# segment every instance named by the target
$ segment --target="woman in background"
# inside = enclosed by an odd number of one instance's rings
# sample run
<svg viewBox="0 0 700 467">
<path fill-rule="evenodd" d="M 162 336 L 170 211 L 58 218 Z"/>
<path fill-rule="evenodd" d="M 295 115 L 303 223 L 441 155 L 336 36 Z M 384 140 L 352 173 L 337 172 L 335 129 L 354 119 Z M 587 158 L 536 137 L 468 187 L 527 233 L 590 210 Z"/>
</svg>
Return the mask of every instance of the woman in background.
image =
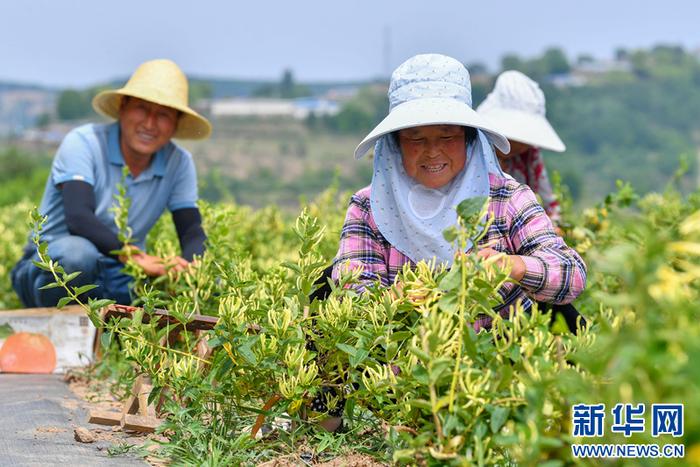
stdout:
<svg viewBox="0 0 700 467">
<path fill-rule="evenodd" d="M 541 198 L 543 208 L 552 221 L 558 234 L 562 234 L 557 226 L 561 223 L 559 202 L 553 192 L 541 154 L 540 149 L 561 152 L 565 151 L 565 146 L 545 116 L 545 96 L 537 83 L 519 71 L 505 71 L 499 75 L 492 91 L 477 109 L 478 113 L 490 121 L 510 141 L 510 152 L 506 153 L 497 148 L 496 152 L 502 169 L 517 181 L 527 185 Z"/>
</svg>

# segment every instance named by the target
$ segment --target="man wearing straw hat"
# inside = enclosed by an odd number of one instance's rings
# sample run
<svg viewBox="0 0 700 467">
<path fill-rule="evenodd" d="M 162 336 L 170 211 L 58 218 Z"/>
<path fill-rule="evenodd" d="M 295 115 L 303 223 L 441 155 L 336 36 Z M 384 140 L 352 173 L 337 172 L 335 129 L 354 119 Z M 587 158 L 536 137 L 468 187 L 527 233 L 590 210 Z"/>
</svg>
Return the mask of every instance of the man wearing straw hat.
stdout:
<svg viewBox="0 0 700 467">
<path fill-rule="evenodd" d="M 132 260 L 149 276 L 162 276 L 170 268 L 183 269 L 197 255 L 203 254 L 205 237 L 198 208 L 196 174 L 191 154 L 171 141 L 172 138 L 205 139 L 211 134 L 211 124 L 188 106 L 188 79 L 173 61 L 160 59 L 141 64 L 123 88 L 99 93 L 91 102 L 97 112 L 117 121 L 106 124 L 88 124 L 72 130 L 65 138 L 57 151 L 39 210 L 47 219 L 41 238 L 48 243 L 48 254 L 68 272 L 82 271 L 70 285 L 97 284 L 97 288 L 90 292 L 91 296 L 111 299 L 128 304 L 131 300 L 128 284 L 131 278 L 121 272 L 126 257 L 115 255 L 115 250 L 123 250 L 112 210 L 124 167 L 129 169 L 124 183 L 130 202 L 128 224 L 133 233 L 133 243 L 130 247 Z M 12 271 L 12 285 L 26 307 L 54 306 L 65 293 L 60 289 L 38 290 L 54 280 L 50 274 L 37 268 L 32 262 L 38 257 L 29 243 L 23 257 Z M 166 209 L 172 213 L 183 256 L 165 259 L 145 253 L 145 239 L 151 228 Z"/>
</svg>

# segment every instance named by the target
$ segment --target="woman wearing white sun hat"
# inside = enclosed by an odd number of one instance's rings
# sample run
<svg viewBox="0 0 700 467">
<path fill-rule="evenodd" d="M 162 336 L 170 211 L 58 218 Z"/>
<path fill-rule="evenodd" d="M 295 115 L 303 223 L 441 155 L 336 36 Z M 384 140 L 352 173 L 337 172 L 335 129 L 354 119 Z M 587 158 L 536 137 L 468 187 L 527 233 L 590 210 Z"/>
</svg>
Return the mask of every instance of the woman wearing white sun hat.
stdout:
<svg viewBox="0 0 700 467">
<path fill-rule="evenodd" d="M 471 109 L 471 85 L 468 71 L 456 59 L 436 54 L 414 56 L 398 67 L 392 75 L 389 89 L 390 113 L 356 148 L 355 157 L 360 158 L 374 145 L 374 171 L 371 185 L 357 192 L 351 199 L 333 269 L 333 278 L 338 279 L 340 268 L 361 269 L 359 290 L 378 281 L 385 286 L 391 285 L 404 264 L 433 259 L 450 264 L 456 253 L 455 246 L 443 239 L 442 231 L 456 223 L 457 216 L 454 207 L 464 199 L 480 196 L 490 196 L 489 209 L 495 220 L 479 244 L 481 256 L 490 256 L 502 252 L 512 268 L 511 275 L 519 284 L 508 283 L 500 292 L 504 300 L 496 309 L 505 316 L 516 301 L 520 299 L 527 310 L 534 301 L 563 304 L 571 302 L 585 287 L 586 269 L 582 259 L 556 235 L 551 222 L 529 188 L 504 175 L 497 162 L 492 145 L 505 154 L 509 152 L 508 142 L 495 125 Z M 490 325 L 490 319 L 486 317 L 474 323 L 476 330 Z"/>
<path fill-rule="evenodd" d="M 355 149 L 355 158 L 360 158 L 374 146 L 374 171 L 371 185 L 352 195 L 341 235 L 339 248 L 331 269 L 324 272 L 337 280 L 342 269 L 360 270 L 358 283 L 352 286 L 360 292 L 372 284 L 391 285 L 404 265 L 433 259 L 450 264 L 457 253 L 455 246 L 444 239 L 443 231 L 457 222 L 455 206 L 464 199 L 489 196 L 489 212 L 495 220 L 479 243 L 479 255 L 486 257 L 501 253 L 511 266 L 511 275 L 518 283 L 509 283 L 499 290 L 504 302 L 494 309 L 506 318 L 513 304 L 520 300 L 525 310 L 529 310 L 534 300 L 562 304 L 571 302 L 585 287 L 586 267 L 579 255 L 554 233 L 551 222 L 529 188 L 506 176 L 499 167 L 492 145 L 506 153 L 510 150 L 507 140 L 495 127 L 471 108 L 471 85 L 468 71 L 459 61 L 443 55 L 427 54 L 412 57 L 397 68 L 392 75 L 388 93 L 390 104 L 390 113 Z M 340 425 L 343 403 L 338 404 L 336 412 L 328 412 L 319 395 L 312 405 L 312 410 L 332 415 L 321 424 L 332 431 Z M 491 317 L 480 317 L 471 325 L 478 331 L 491 325 Z M 323 299 L 331 287 L 320 287 L 311 298 Z M 334 390 L 325 388 L 323 392 L 342 399 Z M 327 286 L 327 276 L 316 283 Z"/>
<path fill-rule="evenodd" d="M 510 152 L 496 150 L 502 170 L 521 183 L 527 184 L 542 200 L 543 207 L 555 226 L 560 223 L 560 206 L 552 190 L 540 151 L 544 149 L 556 152 L 564 152 L 565 146 L 546 118 L 545 96 L 537 83 L 519 71 L 510 70 L 502 73 L 498 76 L 493 90 L 479 106 L 476 111 L 491 122 L 510 141 Z"/>
</svg>

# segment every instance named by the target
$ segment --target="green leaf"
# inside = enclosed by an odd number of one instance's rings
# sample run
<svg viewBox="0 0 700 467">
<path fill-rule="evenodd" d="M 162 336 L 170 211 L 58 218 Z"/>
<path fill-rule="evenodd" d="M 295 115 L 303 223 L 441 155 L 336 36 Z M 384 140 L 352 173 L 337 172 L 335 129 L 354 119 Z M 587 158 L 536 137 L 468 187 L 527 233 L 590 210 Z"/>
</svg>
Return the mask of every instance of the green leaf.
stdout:
<svg viewBox="0 0 700 467">
<path fill-rule="evenodd" d="M 134 312 L 132 316 L 133 316 L 132 321 L 132 326 L 137 326 L 141 324 L 143 319 L 144 312 L 144 308 L 137 308 Z"/>
<path fill-rule="evenodd" d="M 389 342 L 386 348 L 386 357 L 388 361 L 392 361 L 395 358 L 398 351 L 398 344 L 395 342 Z"/>
<path fill-rule="evenodd" d="M 365 349 L 363 348 L 359 348 L 361 349 L 357 349 L 356 354 L 351 356 L 350 355 L 349 361 L 352 367 L 356 367 L 361 363 L 369 356 L 369 352 Z"/>
<path fill-rule="evenodd" d="M 459 265 L 456 262 L 453 266 L 442 279 L 439 284 L 440 289 L 444 291 L 449 291 L 455 289 L 460 286 L 461 282 L 461 273 Z"/>
<path fill-rule="evenodd" d="M 65 271 L 61 265 L 57 262 L 52 260 L 50 262 L 53 266 L 54 269 L 57 274 L 62 276 L 63 277 L 64 277 Z"/>
<path fill-rule="evenodd" d="M 412 375 L 418 383 L 426 386 L 430 384 L 430 379 L 426 368 L 422 366 L 417 366 L 412 370 Z"/>
<path fill-rule="evenodd" d="M 477 336 L 475 330 L 470 326 L 466 326 L 465 332 L 463 332 L 463 339 L 464 349 L 468 356 L 473 360 L 477 360 L 478 358 L 477 354 L 476 341 Z"/>
<path fill-rule="evenodd" d="M 75 271 L 75 272 L 68 274 L 64 274 L 63 279 L 64 283 L 67 283 L 71 281 L 77 277 L 81 274 L 81 271 Z"/>
<path fill-rule="evenodd" d="M 66 297 L 63 297 L 59 300 L 57 305 L 56 308 L 60 309 L 62 308 L 73 301 L 72 297 L 68 296 L 64 296 Z"/>
<path fill-rule="evenodd" d="M 252 346 L 257 342 L 258 338 L 257 336 L 253 336 L 253 337 L 246 340 L 243 345 L 239 346 L 237 350 L 243 357 L 246 361 L 252 365 L 257 365 L 258 361 L 256 356 L 252 350 Z"/>
<path fill-rule="evenodd" d="M 474 430 L 474 433 L 477 439 L 483 439 L 487 431 L 487 429 L 486 425 L 483 421 L 479 421 L 476 426 Z"/>
<path fill-rule="evenodd" d="M 284 262 L 283 261 L 282 266 L 287 268 L 297 273 L 298 274 L 302 274 L 302 272 L 300 268 L 296 263 L 290 262 Z"/>
<path fill-rule="evenodd" d="M 113 300 L 107 299 L 98 299 L 96 300 L 91 300 L 90 299 L 89 304 L 91 307 L 99 310 L 112 304 L 117 303 Z"/>
<path fill-rule="evenodd" d="M 409 331 L 399 331 L 391 334 L 390 338 L 390 342 L 404 341 L 411 338 L 413 334 Z"/>
<path fill-rule="evenodd" d="M 455 227 L 451 227 L 446 229 L 443 231 L 443 237 L 448 243 L 452 243 L 456 240 L 458 236 L 458 232 L 456 228 Z"/>
<path fill-rule="evenodd" d="M 161 394 L 163 390 L 163 387 L 155 386 L 151 389 L 151 391 L 148 397 L 148 403 L 149 405 L 153 404 L 157 404 L 160 398 Z"/>
<path fill-rule="evenodd" d="M 500 380 L 498 384 L 498 390 L 504 390 L 509 387 L 512 380 L 513 374 L 513 370 L 511 366 L 507 364 L 503 364 L 505 365 L 501 365 L 500 370 L 501 376 Z"/>
<path fill-rule="evenodd" d="M 542 446 L 550 448 L 559 448 L 563 446 L 564 444 L 562 440 L 556 438 L 543 436 L 539 438 L 539 442 L 541 446 Z"/>
<path fill-rule="evenodd" d="M 207 341 L 207 346 L 213 349 L 218 347 L 222 345 L 223 341 L 222 338 L 217 336 L 212 338 Z"/>
<path fill-rule="evenodd" d="M 435 409 L 436 411 L 448 406 L 450 402 L 451 398 L 449 394 L 440 398 L 436 401 L 436 405 Z"/>
<path fill-rule="evenodd" d="M 460 418 L 452 413 L 447 413 L 444 418 L 443 429 L 445 435 L 453 434 L 461 434 L 464 430 L 464 425 Z"/>
<path fill-rule="evenodd" d="M 392 458 L 395 462 L 404 461 L 408 461 L 408 463 L 414 462 L 416 454 L 416 449 L 402 449 L 394 451 Z"/>
<path fill-rule="evenodd" d="M 88 284 L 79 287 L 75 287 L 73 288 L 73 292 L 76 296 L 80 296 L 84 293 L 94 289 L 98 287 L 97 285 L 93 284 Z"/>
<path fill-rule="evenodd" d="M 557 313 L 555 319 L 554 324 L 551 325 L 550 329 L 553 334 L 566 334 L 570 333 L 568 326 L 564 317 L 562 313 Z"/>
<path fill-rule="evenodd" d="M 423 363 L 425 363 L 429 362 L 432 358 L 429 354 L 418 348 L 414 346 L 409 347 L 409 351 L 419 358 Z"/>
<path fill-rule="evenodd" d="M 454 293 L 449 293 L 444 295 L 439 299 L 438 304 L 439 307 L 442 311 L 454 314 L 457 314 L 458 300 L 456 293 L 452 292 Z"/>
<path fill-rule="evenodd" d="M 33 265 L 42 270 L 49 272 L 51 271 L 50 267 L 46 264 L 33 260 L 32 261 Z"/>
<path fill-rule="evenodd" d="M 509 357 L 512 361 L 518 363 L 521 359 L 521 351 L 520 347 L 516 344 L 514 344 L 509 350 Z"/>
<path fill-rule="evenodd" d="M 509 446 L 519 444 L 520 440 L 517 435 L 496 435 L 493 439 L 496 444 L 500 446 Z"/>
<path fill-rule="evenodd" d="M 336 343 L 336 347 L 345 353 L 346 353 L 352 357 L 356 355 L 357 350 L 356 348 L 346 344 L 340 343 Z"/>
<path fill-rule="evenodd" d="M 110 332 L 105 332 L 101 334 L 100 339 L 101 346 L 105 349 L 108 349 L 110 345 L 112 337 L 112 333 Z"/>
<path fill-rule="evenodd" d="M 506 407 L 499 406 L 494 409 L 491 415 L 490 426 L 492 433 L 497 433 L 506 421 L 510 413 L 510 408 Z"/>
<path fill-rule="evenodd" d="M 414 399 L 409 402 L 410 405 L 414 407 L 422 410 L 426 410 L 430 412 L 432 412 L 432 406 L 430 402 L 426 400 L 420 399 Z"/>
<path fill-rule="evenodd" d="M 459 203 L 456 209 L 459 216 L 463 221 L 465 225 L 471 225 L 475 224 L 479 221 L 478 217 L 482 209 L 488 200 L 488 197 L 474 197 L 466 199 Z"/>
<path fill-rule="evenodd" d="M 39 288 L 39 290 L 46 290 L 55 288 L 62 287 L 61 284 L 60 284 L 56 282 L 52 282 L 52 283 L 47 284 Z"/>
<path fill-rule="evenodd" d="M 442 359 L 437 361 L 433 361 L 429 371 L 429 377 L 431 384 L 436 384 L 444 374 L 450 370 L 452 366 L 452 361 L 448 359 Z"/>
</svg>

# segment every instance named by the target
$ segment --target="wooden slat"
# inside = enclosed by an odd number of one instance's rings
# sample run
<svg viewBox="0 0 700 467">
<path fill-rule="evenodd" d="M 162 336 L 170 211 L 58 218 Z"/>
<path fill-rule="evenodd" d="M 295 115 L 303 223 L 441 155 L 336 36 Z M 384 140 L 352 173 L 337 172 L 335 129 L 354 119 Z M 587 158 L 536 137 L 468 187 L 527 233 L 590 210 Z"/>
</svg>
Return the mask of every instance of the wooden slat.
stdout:
<svg viewBox="0 0 700 467">
<path fill-rule="evenodd" d="M 152 433 L 162 422 L 162 420 L 150 416 L 130 415 L 128 414 L 123 416 L 122 425 L 122 429 L 129 430 L 145 433 Z"/>
<path fill-rule="evenodd" d="M 118 412 L 103 410 L 90 410 L 88 423 L 103 425 L 113 426 L 120 425 L 122 418 L 122 414 Z"/>
<path fill-rule="evenodd" d="M 163 327 L 169 324 L 182 325 L 188 330 L 209 330 L 214 328 L 218 322 L 218 317 L 202 315 L 192 315 L 187 323 L 184 324 L 169 314 L 167 310 L 154 310 L 152 314 L 144 313 L 142 319 L 143 323 L 148 323 L 152 317 L 156 317 L 158 320 L 159 327 Z M 105 321 L 112 317 L 123 317 L 130 318 L 138 308 L 124 305 L 110 305 L 103 313 L 103 318 Z"/>
</svg>

